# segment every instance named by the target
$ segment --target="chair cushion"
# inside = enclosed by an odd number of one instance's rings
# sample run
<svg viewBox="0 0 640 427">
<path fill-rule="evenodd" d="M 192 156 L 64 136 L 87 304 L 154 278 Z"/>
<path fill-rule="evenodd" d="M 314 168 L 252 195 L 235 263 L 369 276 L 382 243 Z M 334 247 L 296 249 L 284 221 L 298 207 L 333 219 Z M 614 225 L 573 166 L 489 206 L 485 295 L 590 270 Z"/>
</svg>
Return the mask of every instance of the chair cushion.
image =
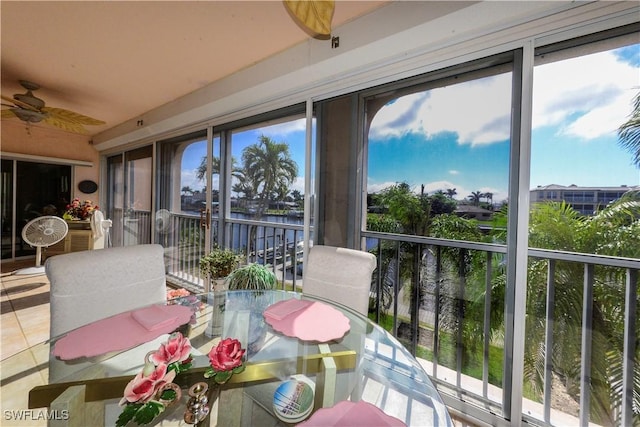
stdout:
<svg viewBox="0 0 640 427">
<path fill-rule="evenodd" d="M 364 315 L 367 315 L 371 282 L 371 276 L 376 266 L 376 259 L 374 255 L 367 252 L 351 249 L 320 245 L 315 245 L 309 251 L 308 259 L 304 266 L 303 287 L 304 293 L 325 298 L 352 308 Z"/>
<path fill-rule="evenodd" d="M 50 282 L 51 322 L 51 337 L 57 336 L 72 329 L 118 313 L 154 303 L 166 301 L 166 285 L 164 259 L 164 251 L 162 246 L 153 244 L 111 248 L 78 252 L 50 257 L 45 264 L 45 271 Z"/>
</svg>

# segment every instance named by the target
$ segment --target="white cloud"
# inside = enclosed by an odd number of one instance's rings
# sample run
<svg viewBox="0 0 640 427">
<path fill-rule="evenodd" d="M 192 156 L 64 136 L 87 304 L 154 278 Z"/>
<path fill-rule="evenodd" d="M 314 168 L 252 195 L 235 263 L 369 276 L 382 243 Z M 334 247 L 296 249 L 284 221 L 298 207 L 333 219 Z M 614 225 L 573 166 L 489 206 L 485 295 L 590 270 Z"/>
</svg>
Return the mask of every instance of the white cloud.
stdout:
<svg viewBox="0 0 640 427">
<path fill-rule="evenodd" d="M 390 187 L 398 183 L 394 182 L 373 183 L 369 182 L 367 186 L 367 192 L 370 193 L 378 193 L 386 188 Z"/>
<path fill-rule="evenodd" d="M 269 137 L 277 142 L 281 139 L 292 133 L 297 132 L 304 132 L 306 128 L 306 118 L 302 118 L 297 120 L 292 121 L 288 121 L 264 127 L 262 127 L 257 130 L 259 134 L 262 134 Z"/>
<path fill-rule="evenodd" d="M 469 189 L 458 183 L 445 180 L 426 182 L 424 191 L 428 194 L 433 194 L 439 190 L 444 192 L 446 194 L 447 189 L 455 189 L 456 193 L 453 198 L 458 201 L 467 200 L 469 195 L 474 191 L 479 191 L 483 193 L 487 193 L 489 192 L 493 194 L 493 201 L 494 205 L 498 204 L 508 199 L 508 195 L 507 192 L 496 188 L 485 186 L 473 189 Z M 398 184 L 395 182 L 386 182 L 376 184 L 369 183 L 367 189 L 368 193 L 378 193 L 386 188 Z M 417 185 L 411 188 L 415 194 L 420 194 L 421 190 L 421 185 Z"/>
<path fill-rule="evenodd" d="M 181 169 L 181 181 L 180 189 L 187 186 L 194 190 L 198 190 L 198 191 L 203 189 L 205 185 L 204 181 L 197 179 L 197 169 Z"/>
<path fill-rule="evenodd" d="M 613 133 L 631 112 L 632 100 L 640 84 L 638 68 L 619 60 L 609 51 L 535 66 L 534 82 L 533 129 L 543 126 L 560 126 L 560 135 L 590 139 Z M 377 140 L 402 136 L 408 133 L 421 133 L 429 137 L 442 132 L 452 132 L 458 135 L 458 143 L 475 145 L 495 143 L 509 139 L 510 125 L 511 80 L 510 73 L 478 80 L 462 83 L 404 96 L 382 108 L 373 119 L 370 131 L 370 137 Z"/>
<path fill-rule="evenodd" d="M 305 177 L 302 177 L 298 176 L 293 183 L 290 188 L 291 191 L 298 190 L 301 194 L 305 194 Z"/>
<path fill-rule="evenodd" d="M 533 129 L 544 126 L 560 126 L 559 136 L 571 136 L 589 139 L 615 133 L 618 126 L 627 118 L 631 111 L 632 99 L 637 92 L 640 83 L 638 68 L 619 60 L 610 52 L 602 52 L 537 66 L 534 75 Z"/>
<path fill-rule="evenodd" d="M 440 190 L 444 192 L 449 189 L 455 189 L 458 193 L 458 188 L 455 184 L 448 181 L 437 181 L 429 182 L 425 184 L 425 192 L 430 194 Z"/>
<path fill-rule="evenodd" d="M 370 137 L 377 139 L 401 136 L 408 133 L 422 133 L 429 137 L 442 132 L 454 132 L 458 135 L 459 143 L 477 145 L 504 141 L 509 138 L 510 128 L 510 76 L 505 74 L 435 89 L 402 97 L 395 102 L 384 107 L 375 115 L 371 126 Z"/>
<path fill-rule="evenodd" d="M 453 175 L 457 175 L 461 173 L 457 170 L 449 170 L 449 172 L 448 170 L 449 174 Z"/>
</svg>

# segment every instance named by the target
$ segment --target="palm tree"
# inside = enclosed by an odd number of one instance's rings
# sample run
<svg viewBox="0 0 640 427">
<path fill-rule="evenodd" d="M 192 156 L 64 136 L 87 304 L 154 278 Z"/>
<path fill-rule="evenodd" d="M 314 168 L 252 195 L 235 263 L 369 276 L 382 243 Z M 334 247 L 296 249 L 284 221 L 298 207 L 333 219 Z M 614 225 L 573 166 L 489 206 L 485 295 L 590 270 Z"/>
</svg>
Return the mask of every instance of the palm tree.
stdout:
<svg viewBox="0 0 640 427">
<path fill-rule="evenodd" d="M 195 192 L 188 186 L 184 186 L 183 188 L 182 186 L 181 192 L 185 194 L 186 195 L 191 195 Z"/>
<path fill-rule="evenodd" d="M 299 190 L 293 190 L 291 193 L 292 198 L 293 196 L 293 201 L 298 204 L 303 201 L 304 198 L 302 194 Z"/>
<path fill-rule="evenodd" d="M 259 203 L 257 211 L 257 217 L 262 216 L 268 205 L 268 201 L 269 195 L 274 193 L 281 187 L 291 185 L 297 177 L 298 171 L 297 165 L 290 155 L 289 146 L 285 143 L 276 143 L 267 136 L 261 135 L 258 143 L 247 147 L 243 150 L 242 157 L 246 178 L 252 183 L 252 187 L 259 196 Z"/>
<path fill-rule="evenodd" d="M 471 202 L 472 200 L 473 205 L 478 206 L 481 198 L 483 197 L 483 193 L 479 191 L 473 191 L 468 197 Z"/>
<path fill-rule="evenodd" d="M 446 194 L 451 200 L 457 193 L 457 192 L 456 188 L 451 188 L 446 190 Z"/>
<path fill-rule="evenodd" d="M 483 197 L 486 199 L 488 204 L 492 207 L 493 207 L 493 193 L 491 192 L 485 192 L 487 193 L 483 193 Z"/>
<path fill-rule="evenodd" d="M 631 152 L 633 157 L 633 163 L 640 168 L 640 91 L 635 97 L 633 103 L 633 110 L 629 119 L 619 127 L 618 132 L 619 139 L 618 143 L 624 148 Z"/>
<path fill-rule="evenodd" d="M 200 181 L 204 180 L 206 173 L 206 163 L 207 157 L 203 156 L 200 164 L 197 170 L 196 176 Z M 236 178 L 240 180 L 244 177 L 242 175 L 242 171 L 237 165 L 237 160 L 232 156 L 231 161 L 232 177 Z M 214 156 L 212 159 L 212 174 L 220 174 L 220 161 L 219 157 Z"/>
<path fill-rule="evenodd" d="M 273 196 L 274 197 L 276 201 L 278 206 L 278 210 L 282 210 L 282 204 L 285 202 L 290 190 L 290 188 L 282 183 L 283 184 L 276 188 L 274 193 Z"/>
<path fill-rule="evenodd" d="M 581 343 L 583 283 L 584 266 L 579 263 L 558 261 L 555 265 L 555 302 L 554 329 L 554 346 L 547 350 L 544 345 L 546 311 L 545 298 L 548 275 L 548 262 L 540 259 L 530 259 L 528 268 L 527 308 L 524 372 L 527 382 L 535 392 L 543 393 L 545 351 L 550 351 L 553 362 L 553 372 L 559 376 L 575 399 L 578 394 L 577 385 L 580 381 L 580 370 L 576 368 L 575 361 L 580 359 Z M 529 240 L 530 247 L 630 258 L 640 258 L 640 191 L 629 191 L 620 199 L 590 217 L 581 215 L 566 203 L 551 202 L 537 205 L 531 210 Z M 602 425 L 615 424 L 615 418 L 621 415 L 614 410 L 620 405 L 622 385 L 624 310 L 620 310 L 620 302 L 625 300 L 625 273 L 622 269 L 605 268 L 595 271 L 593 290 L 592 352 L 603 356 L 591 359 L 591 419 Z M 633 407 L 637 417 L 640 406 L 640 370 L 635 369 L 634 374 Z M 640 364 L 640 353 L 636 350 L 634 364 Z"/>
<path fill-rule="evenodd" d="M 428 236 L 431 213 L 431 206 L 429 197 L 423 193 L 418 195 L 414 193 L 408 183 L 402 182 L 387 188 L 381 192 L 380 197 L 381 204 L 387 208 L 389 216 L 395 220 L 398 227 L 397 232 L 411 235 Z M 417 312 L 419 289 L 412 284 L 418 283 L 420 272 L 417 266 L 421 260 L 422 250 L 420 246 L 410 243 L 401 243 L 398 255 L 399 260 L 398 264 L 388 264 L 379 268 L 381 276 L 386 281 L 388 271 L 396 270 L 400 280 L 399 287 L 407 286 L 406 294 L 409 298 L 410 313 Z M 393 253 L 398 249 L 394 247 L 384 246 L 380 250 L 389 253 Z M 410 322 L 411 336 L 413 336 L 415 326 L 414 322 Z M 414 344 L 404 342 L 410 349 L 415 351 Z"/>
</svg>

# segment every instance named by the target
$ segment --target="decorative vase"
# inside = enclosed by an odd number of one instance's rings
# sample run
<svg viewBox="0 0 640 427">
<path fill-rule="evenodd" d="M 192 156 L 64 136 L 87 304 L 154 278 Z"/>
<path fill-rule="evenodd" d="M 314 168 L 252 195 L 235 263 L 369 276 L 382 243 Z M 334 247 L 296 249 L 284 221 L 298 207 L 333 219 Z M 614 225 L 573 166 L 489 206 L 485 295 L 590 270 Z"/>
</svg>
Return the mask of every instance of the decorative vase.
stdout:
<svg viewBox="0 0 640 427">
<path fill-rule="evenodd" d="M 208 294 L 208 304 L 212 306 L 211 319 L 204 332 L 205 336 L 210 338 L 222 336 L 224 324 L 224 316 L 226 300 L 226 296 L 225 292 L 213 291 Z"/>
</svg>

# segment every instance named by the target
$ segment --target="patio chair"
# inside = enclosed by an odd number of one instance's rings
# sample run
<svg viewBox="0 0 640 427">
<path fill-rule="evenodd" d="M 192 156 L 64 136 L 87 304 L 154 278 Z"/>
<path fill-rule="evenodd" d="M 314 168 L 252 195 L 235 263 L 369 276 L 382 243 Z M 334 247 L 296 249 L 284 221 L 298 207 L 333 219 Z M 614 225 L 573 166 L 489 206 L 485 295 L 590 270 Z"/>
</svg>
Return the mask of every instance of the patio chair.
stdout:
<svg viewBox="0 0 640 427">
<path fill-rule="evenodd" d="M 307 261 L 304 266 L 303 277 L 303 293 L 328 299 L 351 308 L 366 316 L 368 312 L 372 274 L 376 267 L 376 259 L 373 254 L 363 251 L 345 248 L 320 245 L 315 245 L 310 248 Z"/>
<path fill-rule="evenodd" d="M 49 258 L 45 264 L 45 271 L 50 283 L 50 305 L 51 317 L 50 332 L 52 337 L 100 319 L 125 311 L 151 304 L 166 301 L 166 285 L 164 259 L 164 252 L 162 246 L 154 244 L 140 245 L 91 250 L 59 255 Z"/>
<path fill-rule="evenodd" d="M 103 318 L 151 304 L 166 301 L 166 285 L 163 247 L 156 244 L 140 245 L 91 250 L 53 256 L 45 261 L 45 272 L 50 282 L 50 336 L 54 338 L 71 330 Z M 64 377 L 71 378 L 73 373 L 90 365 L 85 363 L 66 364 L 51 357 L 49 369 L 49 378 L 53 381 Z M 139 366 L 141 366 L 146 350 L 142 347 Z M 131 367 L 134 372 L 138 365 Z M 113 363 L 119 363 L 115 358 Z"/>
</svg>

